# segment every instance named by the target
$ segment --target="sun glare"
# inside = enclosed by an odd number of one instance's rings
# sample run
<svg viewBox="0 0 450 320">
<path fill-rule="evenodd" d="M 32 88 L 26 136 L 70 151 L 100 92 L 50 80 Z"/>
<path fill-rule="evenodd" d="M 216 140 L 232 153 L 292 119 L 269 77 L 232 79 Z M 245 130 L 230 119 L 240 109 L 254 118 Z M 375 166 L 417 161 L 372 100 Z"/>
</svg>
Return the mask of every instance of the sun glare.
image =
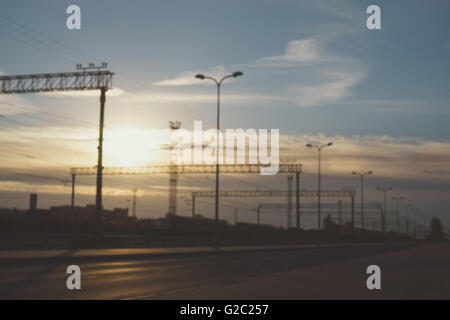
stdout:
<svg viewBox="0 0 450 320">
<path fill-rule="evenodd" d="M 105 165 L 114 166 L 137 166 L 164 160 L 164 151 L 160 149 L 162 145 L 168 141 L 168 136 L 166 131 L 162 130 L 147 130 L 136 128 L 119 128 L 117 129 L 105 130 L 105 137 L 104 148 L 105 160 L 104 158 Z"/>
</svg>

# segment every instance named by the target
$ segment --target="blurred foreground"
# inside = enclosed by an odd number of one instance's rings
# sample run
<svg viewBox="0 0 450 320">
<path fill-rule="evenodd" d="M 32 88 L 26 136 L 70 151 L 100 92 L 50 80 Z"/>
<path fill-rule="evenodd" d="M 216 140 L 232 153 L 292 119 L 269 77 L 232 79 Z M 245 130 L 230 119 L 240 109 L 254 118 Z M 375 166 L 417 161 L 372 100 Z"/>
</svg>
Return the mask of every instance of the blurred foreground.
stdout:
<svg viewBox="0 0 450 320">
<path fill-rule="evenodd" d="M 346 299 L 375 299 L 379 298 L 400 299 L 450 299 L 450 279 L 448 275 L 450 264 L 450 247 L 448 243 L 422 245 L 415 243 L 397 244 L 333 245 L 277 248 L 245 248 L 241 250 L 231 249 L 202 249 L 197 251 L 162 249 L 147 253 L 140 249 L 112 250 L 96 250 L 89 254 L 75 250 L 59 252 L 31 254 L 9 252 L 10 260 L 4 251 L 1 256 L 0 298 L 5 299 L 180 299 Z M 81 290 L 67 290 L 66 285 L 66 267 L 72 263 L 81 267 Z M 382 289 L 371 291 L 366 288 L 366 268 L 373 264 L 380 265 Z"/>
</svg>

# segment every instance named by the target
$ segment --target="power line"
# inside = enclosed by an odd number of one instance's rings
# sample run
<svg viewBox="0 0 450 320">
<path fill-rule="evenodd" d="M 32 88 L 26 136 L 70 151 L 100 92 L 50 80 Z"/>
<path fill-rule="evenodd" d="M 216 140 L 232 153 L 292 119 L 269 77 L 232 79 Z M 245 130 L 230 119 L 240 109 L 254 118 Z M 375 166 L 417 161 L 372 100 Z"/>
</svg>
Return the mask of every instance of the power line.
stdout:
<svg viewBox="0 0 450 320">
<path fill-rule="evenodd" d="M 52 54 L 63 60 L 68 61 L 70 60 L 64 58 L 68 51 L 71 56 L 76 58 L 76 63 L 75 61 L 69 61 L 75 65 L 78 61 L 83 61 L 88 62 L 87 59 L 99 62 L 101 61 L 99 59 L 78 49 L 51 38 L 44 34 L 36 30 L 26 26 L 11 19 L 0 15 L 0 19 L 3 19 L 20 27 L 21 28 L 34 35 L 37 35 L 45 39 L 52 44 L 55 50 L 50 51 L 45 48 L 39 47 L 28 42 L 25 43 L 34 47 L 37 49 L 52 55 Z M 129 82 L 133 83 L 135 88 L 142 89 L 146 92 L 150 92 L 147 85 L 143 84 L 136 80 L 130 78 L 121 71 L 116 66 L 113 71 Z M 199 115 L 197 112 L 196 114 L 180 108 L 182 113 L 185 114 L 187 113 L 194 117 L 191 119 L 197 119 Z M 63 56 L 56 54 L 56 51 L 62 52 Z M 20 33 L 23 35 L 24 33 L 17 30 L 14 31 Z M 35 36 L 30 38 L 35 41 Z M 78 55 L 72 54 L 77 51 Z M 41 41 L 39 44 L 43 43 Z M 60 47 L 58 50 L 58 46 Z"/>
</svg>

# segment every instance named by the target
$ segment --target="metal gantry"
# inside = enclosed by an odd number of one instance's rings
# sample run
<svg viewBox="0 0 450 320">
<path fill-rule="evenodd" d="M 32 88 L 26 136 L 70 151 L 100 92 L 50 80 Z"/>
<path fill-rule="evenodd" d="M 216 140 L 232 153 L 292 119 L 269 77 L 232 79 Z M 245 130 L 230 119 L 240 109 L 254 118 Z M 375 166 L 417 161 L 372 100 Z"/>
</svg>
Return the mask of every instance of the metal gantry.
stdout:
<svg viewBox="0 0 450 320">
<path fill-rule="evenodd" d="M 53 73 L 31 74 L 4 76 L 0 76 L 0 94 L 15 94 L 64 91 L 100 90 L 100 113 L 99 134 L 98 157 L 97 166 L 95 170 L 97 177 L 96 204 L 96 218 L 97 224 L 100 228 L 101 223 L 102 201 L 102 180 L 103 158 L 103 139 L 104 113 L 106 98 L 106 92 L 112 88 L 112 81 L 114 73 L 108 70 L 103 69 L 107 67 L 107 63 L 102 63 L 101 66 L 96 66 L 91 62 L 86 68 L 79 64 L 76 66 L 79 71 L 75 72 Z M 75 177 L 76 176 L 72 175 L 72 189 L 74 189 Z"/>
<path fill-rule="evenodd" d="M 200 164 L 185 164 L 183 165 L 178 165 L 174 166 L 170 165 L 154 165 L 146 166 L 124 167 L 104 167 L 103 172 L 106 175 L 137 175 L 160 174 L 168 174 L 172 173 L 183 174 L 214 174 L 216 171 L 216 165 Z M 265 165 L 257 164 L 241 164 L 237 165 L 233 164 L 220 164 L 220 172 L 229 174 L 234 173 L 261 173 L 261 168 L 265 168 Z M 86 176 L 95 175 L 96 171 L 96 166 L 92 167 L 77 167 L 71 168 L 71 174 Z M 278 173 L 292 173 L 301 172 L 302 168 L 302 164 L 280 164 Z"/>
<path fill-rule="evenodd" d="M 200 164 L 192 164 L 176 165 L 170 164 L 168 165 L 155 165 L 147 166 L 125 167 L 104 167 L 102 171 L 102 175 L 143 175 L 168 174 L 172 177 L 182 174 L 216 174 L 216 165 Z M 265 165 L 257 164 L 220 164 L 220 172 L 224 174 L 259 174 L 262 168 L 266 167 Z M 75 206 L 75 186 L 76 176 L 90 176 L 95 175 L 97 171 L 96 167 L 76 167 L 71 168 L 72 184 L 71 206 Z M 299 185 L 299 176 L 302 170 L 302 164 L 289 162 L 290 163 L 280 163 L 278 174 L 296 174 L 297 180 L 297 189 Z M 169 200 L 169 212 L 171 211 L 170 207 L 173 208 L 173 204 Z M 176 195 L 176 191 L 172 194 Z M 299 211 L 297 211 L 297 215 L 299 215 Z"/>
<path fill-rule="evenodd" d="M 219 196 L 224 197 L 286 197 L 290 194 L 288 190 L 224 190 L 219 192 Z M 321 197 L 354 197 L 357 191 L 351 190 L 321 190 Z M 192 196 L 197 197 L 215 197 L 215 191 L 196 191 L 192 192 Z M 318 197 L 318 191 L 312 190 L 299 190 L 300 197 Z"/>
<path fill-rule="evenodd" d="M 30 74 L 21 75 L 0 76 L 0 94 L 12 94 L 33 93 L 59 91 L 88 90 L 99 90 L 103 88 L 109 89 L 112 88 L 112 81 L 114 73 L 106 70 L 99 70 L 95 71 L 70 72 L 60 73 Z"/>
<path fill-rule="evenodd" d="M 292 195 L 292 191 L 288 190 L 223 190 L 219 192 L 219 197 L 288 197 Z M 353 189 L 344 189 L 342 190 L 321 190 L 320 195 L 323 197 L 335 197 L 350 198 L 350 207 L 352 211 L 352 220 L 351 225 L 353 230 L 354 222 L 354 211 L 355 205 L 354 201 L 356 193 Z M 192 193 L 192 216 L 195 217 L 195 204 L 196 198 L 202 197 L 211 198 L 215 197 L 215 191 L 196 191 Z M 302 197 L 319 197 L 319 191 L 309 190 L 297 190 L 297 196 L 298 210 L 302 207 L 299 199 Z M 256 220 L 259 224 L 259 213 Z M 297 223 L 297 228 L 299 228 L 299 223 Z M 288 207 L 287 203 L 283 206 Z M 297 219 L 299 219 L 299 215 L 297 215 Z"/>
</svg>

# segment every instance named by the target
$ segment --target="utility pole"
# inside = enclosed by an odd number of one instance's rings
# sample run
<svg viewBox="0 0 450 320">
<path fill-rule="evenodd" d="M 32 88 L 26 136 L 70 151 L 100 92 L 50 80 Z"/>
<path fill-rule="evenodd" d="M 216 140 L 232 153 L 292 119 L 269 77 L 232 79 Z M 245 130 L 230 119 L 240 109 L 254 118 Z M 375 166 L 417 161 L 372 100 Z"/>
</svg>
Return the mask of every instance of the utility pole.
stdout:
<svg viewBox="0 0 450 320">
<path fill-rule="evenodd" d="M 170 151 L 169 160 L 170 163 L 169 168 L 169 185 L 168 214 L 176 215 L 177 211 L 177 185 L 178 181 L 177 164 L 173 163 L 172 156 L 172 151 L 176 144 L 172 143 L 171 144 L 163 146 L 163 149 Z M 177 121 L 169 121 L 169 127 L 172 134 L 181 127 L 181 122 Z"/>
<path fill-rule="evenodd" d="M 338 224 L 341 225 L 342 225 L 342 202 L 340 199 L 338 202 Z"/>
<path fill-rule="evenodd" d="M 358 175 L 360 176 L 361 184 L 361 230 L 365 229 L 364 228 L 364 177 L 373 173 L 373 171 L 364 172 L 360 173 L 353 171 L 352 174 L 354 175 Z"/>
<path fill-rule="evenodd" d="M 195 206 L 195 202 L 196 198 L 195 195 L 192 195 L 192 218 L 195 218 L 196 213 L 194 212 L 196 211 L 195 208 L 196 210 Z"/>
<path fill-rule="evenodd" d="M 299 229 L 300 229 L 301 224 L 300 217 L 300 192 L 299 188 L 300 182 L 300 173 L 298 170 L 296 173 L 296 228 Z"/>
<path fill-rule="evenodd" d="M 392 190 L 392 187 L 377 187 L 377 191 L 378 190 L 383 192 L 383 198 L 384 202 L 383 209 L 381 228 L 383 233 L 386 231 L 386 214 L 387 210 L 386 205 L 387 205 L 386 200 L 386 192 Z"/>
<path fill-rule="evenodd" d="M 98 235 L 101 235 L 102 231 L 102 212 L 103 208 L 102 201 L 102 194 L 103 162 L 104 122 L 105 107 L 106 97 L 106 92 L 108 89 L 108 85 L 100 86 L 100 105 L 99 128 L 99 139 L 98 150 L 97 173 L 96 196 L 96 209 L 95 213 L 97 228 Z M 101 66 L 96 66 L 92 62 L 86 67 L 84 67 L 80 64 L 77 65 L 77 70 L 83 70 L 84 74 L 88 70 L 99 70 L 107 67 L 107 63 L 102 63 Z"/>
<path fill-rule="evenodd" d="M 138 189 L 137 191 L 137 189 L 133 189 L 133 204 L 132 213 L 132 217 L 136 218 L 136 210 L 137 194 Z"/>
<path fill-rule="evenodd" d="M 393 196 L 392 198 L 395 202 L 396 200 L 396 225 L 397 233 L 400 234 L 400 201 L 404 200 L 406 198 L 403 196 Z"/>
<path fill-rule="evenodd" d="M 74 174 L 72 174 L 72 185 L 71 202 L 71 208 L 74 209 L 75 197 L 75 179 L 76 175 Z"/>
<path fill-rule="evenodd" d="M 287 219 L 287 229 L 288 229 L 292 227 L 292 185 L 293 177 L 292 175 L 288 175 L 287 177 L 288 185 L 288 193 L 287 202 L 288 206 Z"/>
<path fill-rule="evenodd" d="M 354 214 L 355 202 L 354 204 L 355 200 L 355 196 L 353 194 L 351 197 L 351 231 L 353 235 L 354 231 Z"/>
<path fill-rule="evenodd" d="M 260 215 L 261 207 L 259 204 L 257 207 L 257 225 L 260 225 Z"/>
<path fill-rule="evenodd" d="M 239 209 L 235 208 L 234 213 L 234 225 L 237 225 L 238 219 L 238 210 Z"/>
<path fill-rule="evenodd" d="M 101 233 L 102 227 L 102 208 L 103 210 L 102 201 L 102 181 L 103 159 L 103 140 L 104 122 L 104 118 L 106 95 L 106 87 L 101 87 L 100 106 L 99 140 L 98 151 L 97 173 L 96 200 L 96 221 L 99 233 Z"/>
</svg>

